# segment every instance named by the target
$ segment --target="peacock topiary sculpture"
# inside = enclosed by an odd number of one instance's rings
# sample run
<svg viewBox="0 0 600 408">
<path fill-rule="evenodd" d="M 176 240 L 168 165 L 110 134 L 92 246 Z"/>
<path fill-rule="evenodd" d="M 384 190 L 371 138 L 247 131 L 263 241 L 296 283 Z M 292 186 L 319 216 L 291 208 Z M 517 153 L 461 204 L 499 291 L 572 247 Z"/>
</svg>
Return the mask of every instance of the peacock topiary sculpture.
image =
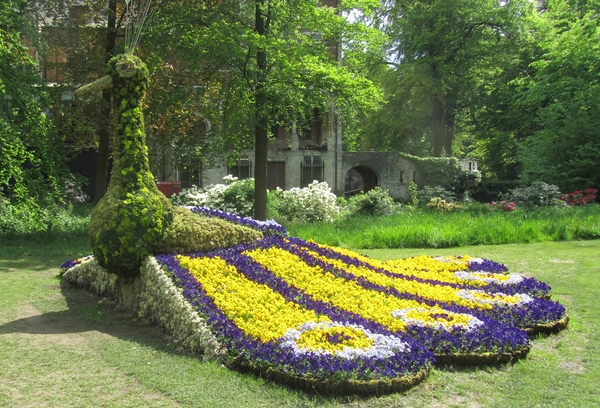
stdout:
<svg viewBox="0 0 600 408">
<path fill-rule="evenodd" d="M 179 253 L 213 249 L 252 241 L 263 236 L 260 232 L 218 219 L 201 217 L 184 208 L 175 207 L 158 189 L 150 169 L 145 136 L 142 102 L 149 85 L 149 72 L 145 64 L 137 57 L 131 54 L 121 54 L 112 58 L 107 65 L 108 75 L 78 90 L 78 94 L 100 90 L 106 87 L 112 87 L 113 147 L 113 167 L 107 192 L 92 211 L 89 227 L 90 242 L 93 254 L 99 265 L 112 273 L 125 278 L 138 276 L 143 259 L 152 254 L 175 252 Z"/>
</svg>

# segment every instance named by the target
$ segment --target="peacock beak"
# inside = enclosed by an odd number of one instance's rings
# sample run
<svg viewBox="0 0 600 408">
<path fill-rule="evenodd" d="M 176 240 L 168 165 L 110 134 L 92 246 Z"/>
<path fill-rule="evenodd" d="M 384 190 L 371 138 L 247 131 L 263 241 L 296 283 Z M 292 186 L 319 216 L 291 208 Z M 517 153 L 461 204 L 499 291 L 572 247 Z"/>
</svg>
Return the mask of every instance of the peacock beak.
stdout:
<svg viewBox="0 0 600 408">
<path fill-rule="evenodd" d="M 107 75 L 102 77 L 91 83 L 78 88 L 75 92 L 76 95 L 81 96 L 85 94 L 100 92 L 105 89 L 112 88 L 112 81 L 111 76 Z"/>
</svg>

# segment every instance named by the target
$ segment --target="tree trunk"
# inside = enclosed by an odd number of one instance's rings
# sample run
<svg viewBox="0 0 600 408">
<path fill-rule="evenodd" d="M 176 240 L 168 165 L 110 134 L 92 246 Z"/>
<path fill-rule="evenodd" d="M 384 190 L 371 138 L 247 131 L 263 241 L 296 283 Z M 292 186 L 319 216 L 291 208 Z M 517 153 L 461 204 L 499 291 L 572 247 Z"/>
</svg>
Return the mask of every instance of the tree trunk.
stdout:
<svg viewBox="0 0 600 408">
<path fill-rule="evenodd" d="M 435 92 L 431 97 L 433 122 L 432 128 L 433 134 L 433 157 L 441 157 L 444 146 L 445 138 L 444 117 L 443 102 Z"/>
<path fill-rule="evenodd" d="M 454 104 L 446 103 L 444 111 L 445 139 L 444 137 L 444 149 L 447 156 L 452 156 L 452 148 L 454 132 L 455 115 L 455 111 Z"/>
<path fill-rule="evenodd" d="M 99 132 L 99 137 L 98 160 L 96 174 L 96 184 L 94 202 L 98 203 L 105 194 L 107 189 L 109 149 L 110 143 L 110 129 L 111 117 L 110 113 L 111 99 L 111 89 L 105 89 L 102 93 L 103 102 L 101 112 L 101 122 Z M 105 66 L 114 55 L 114 51 L 116 42 L 116 12 L 117 0 L 109 0 L 108 9 L 107 34 L 105 48 Z"/>
<path fill-rule="evenodd" d="M 261 48 L 257 52 L 257 73 L 255 93 L 255 164 L 254 172 L 255 184 L 254 214 L 254 218 L 258 220 L 267 220 L 267 168 L 268 134 L 266 117 L 267 105 L 267 97 L 265 89 L 265 78 L 267 66 L 267 58 L 265 50 Z M 264 4 L 264 0 L 256 0 L 255 32 L 260 36 L 265 36 L 267 26 L 262 11 Z"/>
</svg>

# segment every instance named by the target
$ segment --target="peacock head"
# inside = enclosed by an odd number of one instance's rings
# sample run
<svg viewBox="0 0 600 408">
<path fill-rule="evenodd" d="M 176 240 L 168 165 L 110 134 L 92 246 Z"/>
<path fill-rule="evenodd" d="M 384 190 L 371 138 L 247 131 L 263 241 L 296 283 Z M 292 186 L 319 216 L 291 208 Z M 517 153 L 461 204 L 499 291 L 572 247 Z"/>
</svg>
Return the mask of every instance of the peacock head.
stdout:
<svg viewBox="0 0 600 408">
<path fill-rule="evenodd" d="M 108 74 L 101 78 L 87 85 L 83 86 L 76 90 L 76 94 L 81 96 L 85 94 L 101 91 L 105 89 L 117 87 L 121 88 L 125 87 L 126 82 L 135 84 L 138 90 L 145 91 L 148 83 L 149 72 L 145 64 L 138 57 L 131 54 L 119 54 L 111 59 L 108 63 L 107 68 Z"/>
</svg>

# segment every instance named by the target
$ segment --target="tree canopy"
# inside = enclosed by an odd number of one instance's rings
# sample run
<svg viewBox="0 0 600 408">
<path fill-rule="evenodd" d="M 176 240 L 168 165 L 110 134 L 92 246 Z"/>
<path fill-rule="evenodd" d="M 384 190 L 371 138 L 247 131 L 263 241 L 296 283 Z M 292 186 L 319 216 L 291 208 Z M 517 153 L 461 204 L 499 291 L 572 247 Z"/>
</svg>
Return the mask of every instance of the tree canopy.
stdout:
<svg viewBox="0 0 600 408">
<path fill-rule="evenodd" d="M 266 218 L 266 150 L 269 132 L 272 126 L 288 124 L 295 120 L 312 117 L 315 111 L 341 113 L 371 106 L 379 101 L 379 92 L 372 82 L 348 66 L 340 65 L 341 48 L 346 43 L 359 40 L 370 31 L 359 22 L 351 23 L 341 15 L 340 10 L 317 1 L 311 2 L 296 0 L 267 0 L 248 3 L 225 0 L 215 5 L 195 2 L 172 2 L 157 12 L 150 38 L 160 36 L 161 47 L 153 54 L 165 63 L 176 55 L 183 71 L 197 74 L 186 79 L 204 91 L 199 97 L 210 98 L 211 103 L 204 104 L 203 116 L 217 118 L 211 131 L 222 135 L 222 139 L 241 147 L 254 147 L 256 152 L 254 167 L 256 184 L 255 215 L 258 219 Z"/>
<path fill-rule="evenodd" d="M 252 2 L 192 0 L 154 3 L 153 18 L 149 19 L 138 53 L 149 67 L 151 85 L 144 105 L 151 147 L 160 146 L 176 165 L 213 164 L 217 158 L 233 158 L 241 148 L 256 148 L 255 171 L 258 218 L 266 217 L 266 144 L 273 125 L 286 125 L 316 115 L 339 115 L 344 124 L 344 149 L 396 150 L 419 156 L 450 156 L 478 158 L 485 178 L 528 183 L 538 180 L 559 185 L 563 191 L 597 186 L 600 149 L 598 118 L 598 1 L 551 0 L 535 2 L 520 0 L 402 0 L 329 2 L 292 0 L 259 0 Z M 115 34 L 113 49 L 117 54 L 122 46 L 123 0 L 74 2 L 9 0 L 0 6 L 1 40 L 0 93 L 0 182 L 5 196 L 24 197 L 39 188 L 58 191 L 62 158 L 56 155 L 59 146 L 97 146 L 102 137 L 109 97 L 73 103 L 60 95 L 102 75 L 106 58 L 110 56 L 107 33 Z M 45 43 L 58 43 L 64 51 L 60 84 L 49 93 L 28 50 L 36 47 L 43 57 Z M 54 22 L 39 35 L 32 29 L 41 19 Z M 51 27 L 69 28 L 70 36 L 59 30 Z M 77 14 L 67 7 L 77 4 Z M 114 6 L 113 22 L 108 18 Z"/>
<path fill-rule="evenodd" d="M 18 200 L 34 198 L 40 201 L 61 197 L 64 170 L 56 139 L 51 137 L 52 124 L 46 114 L 48 99 L 36 66 L 28 47 L 35 45 L 35 31 L 27 17 L 26 2 L 21 0 L 11 0 L 0 3 L 0 197 Z M 28 34 L 29 43 L 23 43 L 24 34 Z"/>
</svg>

